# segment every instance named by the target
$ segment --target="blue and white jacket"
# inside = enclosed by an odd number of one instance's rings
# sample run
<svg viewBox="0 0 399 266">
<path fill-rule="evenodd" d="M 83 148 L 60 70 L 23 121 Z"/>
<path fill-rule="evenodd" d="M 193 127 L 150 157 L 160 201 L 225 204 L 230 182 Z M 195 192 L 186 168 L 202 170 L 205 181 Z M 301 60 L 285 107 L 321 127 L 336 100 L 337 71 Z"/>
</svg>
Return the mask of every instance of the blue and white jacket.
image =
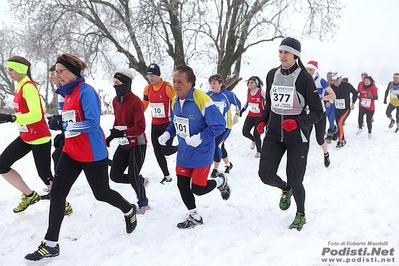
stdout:
<svg viewBox="0 0 399 266">
<path fill-rule="evenodd" d="M 211 91 L 207 92 L 207 95 L 209 95 L 216 105 L 224 117 L 224 118 L 226 122 L 226 128 L 231 129 L 233 124 L 232 119 L 232 113 L 230 109 L 231 105 L 232 104 L 236 106 L 236 110 L 241 110 L 241 103 L 234 93 L 223 88 L 219 93 L 215 93 Z"/>
<path fill-rule="evenodd" d="M 210 97 L 203 92 L 192 87 L 184 100 L 180 100 L 176 94 L 172 102 L 172 122 L 165 131 L 169 132 L 171 137 L 175 137 L 177 135 L 179 143 L 178 148 L 176 165 L 187 168 L 197 168 L 209 166 L 213 163 L 213 159 L 215 146 L 215 137 L 221 134 L 225 128 L 226 121 Z M 187 144 L 182 134 L 177 134 L 176 126 L 186 127 L 188 122 L 187 132 L 189 137 L 199 133 L 202 140 L 201 144 L 197 147 L 193 147 Z M 178 121 L 187 121 L 182 123 Z"/>
</svg>

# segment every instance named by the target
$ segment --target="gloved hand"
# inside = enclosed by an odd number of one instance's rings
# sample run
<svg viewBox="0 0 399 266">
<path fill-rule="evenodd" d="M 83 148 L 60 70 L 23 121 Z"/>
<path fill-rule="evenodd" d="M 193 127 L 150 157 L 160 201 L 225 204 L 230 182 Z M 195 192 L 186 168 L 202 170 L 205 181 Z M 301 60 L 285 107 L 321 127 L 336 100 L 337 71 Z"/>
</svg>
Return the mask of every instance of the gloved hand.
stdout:
<svg viewBox="0 0 399 266">
<path fill-rule="evenodd" d="M 53 141 L 53 143 L 54 147 L 58 149 L 59 147 L 60 149 L 60 143 L 64 141 L 65 137 L 63 133 L 56 135 Z"/>
<path fill-rule="evenodd" d="M 296 120 L 292 119 L 286 119 L 288 120 L 284 120 L 281 124 L 284 129 L 288 132 L 289 132 L 297 128 L 297 124 Z"/>
<path fill-rule="evenodd" d="M 62 120 L 60 119 L 56 116 L 50 116 L 52 117 L 47 117 L 48 121 L 48 125 L 50 129 L 55 130 L 61 130 L 63 129 L 62 124 Z"/>
<path fill-rule="evenodd" d="M 68 122 L 66 121 L 62 121 L 61 125 L 62 123 L 62 130 L 66 131 L 67 125 L 68 127 Z"/>
<path fill-rule="evenodd" d="M 170 133 L 166 131 L 158 138 L 158 140 L 159 144 L 163 146 L 166 146 L 166 142 L 170 139 Z"/>
<path fill-rule="evenodd" d="M 186 141 L 187 145 L 191 145 L 189 146 L 195 147 L 199 146 L 202 142 L 202 140 L 200 136 L 200 133 L 197 134 L 190 137 L 186 138 Z"/>
<path fill-rule="evenodd" d="M 367 91 L 366 94 L 367 97 L 369 98 L 373 98 L 373 96 L 371 92 Z"/>
<path fill-rule="evenodd" d="M 242 115 L 246 110 L 246 108 L 242 108 L 240 112 L 240 117 L 242 117 Z"/>
<path fill-rule="evenodd" d="M 382 103 L 387 104 L 387 100 L 383 100 L 385 101 Z"/>
<path fill-rule="evenodd" d="M 264 129 L 266 124 L 265 122 L 260 122 L 257 127 L 257 130 L 260 135 L 264 133 Z"/>
<path fill-rule="evenodd" d="M 10 114 L 0 113 L 0 123 L 15 122 L 16 118 L 16 116 L 12 114 Z"/>
<path fill-rule="evenodd" d="M 126 131 L 122 130 L 117 130 L 119 129 L 112 128 L 111 130 L 110 128 L 111 135 L 113 138 L 117 138 L 126 137 Z"/>
<path fill-rule="evenodd" d="M 106 140 L 106 146 L 109 147 L 110 147 L 110 142 L 115 138 L 111 135 L 107 137 Z"/>
<path fill-rule="evenodd" d="M 236 113 L 233 119 L 233 125 L 238 123 L 239 121 L 239 119 L 240 115 Z"/>
</svg>

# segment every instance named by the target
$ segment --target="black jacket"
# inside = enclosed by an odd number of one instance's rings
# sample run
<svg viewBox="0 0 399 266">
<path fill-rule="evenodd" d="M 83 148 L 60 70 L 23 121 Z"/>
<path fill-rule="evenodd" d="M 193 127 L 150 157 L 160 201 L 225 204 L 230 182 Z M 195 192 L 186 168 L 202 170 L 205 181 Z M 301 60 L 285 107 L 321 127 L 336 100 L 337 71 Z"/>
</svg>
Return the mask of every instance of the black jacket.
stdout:
<svg viewBox="0 0 399 266">
<path fill-rule="evenodd" d="M 266 103 L 265 108 L 262 114 L 261 120 L 267 123 L 265 138 L 272 139 L 276 141 L 287 142 L 308 142 L 309 140 L 311 127 L 323 117 L 323 111 L 320 98 L 312 76 L 303 69 L 302 68 L 295 83 L 296 91 L 304 97 L 305 101 L 305 106 L 299 115 L 280 115 L 271 111 L 271 101 L 270 92 L 274 79 L 275 71 L 281 71 L 283 75 L 288 75 L 296 70 L 299 66 L 295 64 L 289 69 L 282 69 L 281 67 L 275 68 L 269 71 L 266 78 Z M 298 126 L 295 130 L 288 132 L 282 128 L 281 123 L 287 119 L 295 119 Z"/>
</svg>

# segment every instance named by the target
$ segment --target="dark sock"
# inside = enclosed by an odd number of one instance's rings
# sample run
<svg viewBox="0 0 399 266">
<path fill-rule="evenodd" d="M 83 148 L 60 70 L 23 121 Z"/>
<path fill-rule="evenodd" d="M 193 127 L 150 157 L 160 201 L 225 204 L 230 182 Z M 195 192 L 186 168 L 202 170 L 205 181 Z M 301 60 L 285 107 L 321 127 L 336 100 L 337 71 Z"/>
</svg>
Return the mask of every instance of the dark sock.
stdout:
<svg viewBox="0 0 399 266">
<path fill-rule="evenodd" d="M 329 153 L 327 152 L 328 153 L 324 153 L 324 157 L 329 157 Z"/>
<path fill-rule="evenodd" d="M 32 193 L 28 195 L 24 195 L 27 197 L 32 197 L 34 193 L 33 191 Z"/>
</svg>

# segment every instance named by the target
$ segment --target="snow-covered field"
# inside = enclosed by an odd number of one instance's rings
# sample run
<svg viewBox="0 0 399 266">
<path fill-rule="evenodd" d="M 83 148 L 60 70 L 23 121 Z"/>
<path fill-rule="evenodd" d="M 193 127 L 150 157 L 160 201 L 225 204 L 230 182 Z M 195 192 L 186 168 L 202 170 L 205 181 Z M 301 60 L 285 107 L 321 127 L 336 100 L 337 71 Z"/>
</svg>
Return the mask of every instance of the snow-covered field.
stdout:
<svg viewBox="0 0 399 266">
<path fill-rule="evenodd" d="M 138 228 L 130 235 L 126 234 L 123 215 L 118 209 L 95 200 L 83 174 L 77 181 L 68 197 L 74 209 L 72 215 L 65 217 L 59 241 L 61 251 L 60 256 L 35 263 L 25 261 L 23 256 L 35 250 L 43 239 L 47 226 L 49 201 L 41 201 L 19 214 L 13 214 L 12 209 L 19 203 L 20 193 L 0 177 L 0 265 L 182 265 L 349 265 L 342 263 L 322 263 L 322 248 L 340 248 L 328 242 L 348 241 L 355 243 L 374 241 L 389 241 L 381 248 L 398 248 L 399 230 L 399 215 L 395 207 L 399 197 L 396 191 L 399 184 L 398 175 L 398 147 L 399 134 L 388 128 L 389 121 L 385 115 L 385 106 L 382 101 L 385 84 L 379 90 L 380 98 L 377 103 L 372 140 L 368 139 L 366 128 L 361 135 L 356 135 L 358 109 L 353 110 L 345 125 L 347 145 L 340 150 L 335 149 L 335 144 L 329 144 L 331 166 L 327 169 L 323 166 L 323 152 L 312 136 L 305 182 L 307 223 L 301 231 L 287 229 L 295 216 L 296 207 L 294 202 L 290 209 L 284 212 L 279 209 L 278 204 L 281 191 L 263 184 L 257 174 L 259 160 L 254 158 L 255 152 L 249 149 L 250 141 L 242 136 L 241 131 L 245 116 L 234 126 L 226 145 L 230 159 L 234 166 L 229 176 L 229 181 L 232 188 L 232 197 L 227 201 L 223 201 L 217 189 L 202 197 L 196 197 L 198 210 L 205 224 L 189 230 L 179 230 L 175 225 L 184 219 L 187 212 L 176 187 L 175 166 L 175 155 L 168 158 L 169 168 L 174 181 L 165 185 L 159 184 L 163 174 L 157 165 L 150 142 L 142 174 L 151 181 L 147 193 L 151 208 L 144 216 L 138 216 Z M 13 165 L 31 188 L 41 193 L 44 185 L 37 175 L 31 154 Z M 13 124 L 0 124 L 0 153 L 18 135 L 17 127 Z M 132 202 L 136 202 L 135 193 L 129 185 L 116 184 L 110 181 L 110 186 Z M 102 127 L 107 134 L 113 122 L 113 115 L 102 116 Z M 285 157 L 280 166 L 279 174 L 285 177 Z M 385 265 L 381 262 L 372 263 L 362 262 L 356 265 Z M 116 140 L 110 150 L 110 158 L 116 147 Z M 361 256 L 335 256 L 339 258 L 357 258 Z M 355 250 L 360 246 L 344 246 Z M 146 133 L 150 135 L 149 119 Z M 374 256 L 379 259 L 385 256 Z"/>
</svg>

